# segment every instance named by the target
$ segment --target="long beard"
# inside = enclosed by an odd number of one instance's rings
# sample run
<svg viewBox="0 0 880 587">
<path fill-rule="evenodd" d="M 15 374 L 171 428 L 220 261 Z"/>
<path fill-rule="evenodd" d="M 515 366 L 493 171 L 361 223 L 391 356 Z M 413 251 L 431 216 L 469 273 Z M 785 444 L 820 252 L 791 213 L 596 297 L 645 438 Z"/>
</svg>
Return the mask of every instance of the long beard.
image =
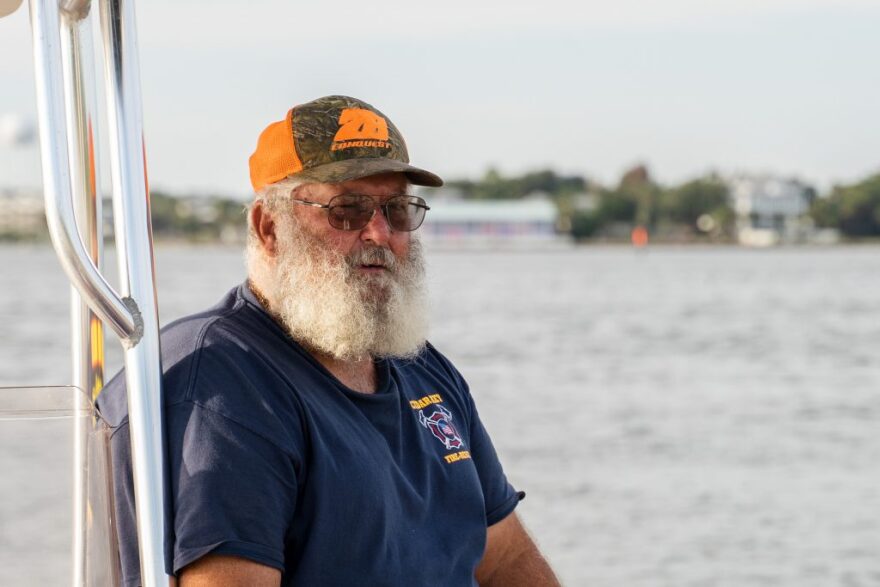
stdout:
<svg viewBox="0 0 880 587">
<path fill-rule="evenodd" d="M 328 249 L 325 244 L 300 225 L 295 219 L 289 216 L 276 223 L 277 253 L 274 264 L 274 277 L 266 294 L 272 302 L 272 310 L 293 338 L 308 348 L 342 360 L 393 357 L 407 358 L 415 356 L 424 346 L 428 328 L 428 307 L 424 275 L 424 261 L 420 241 L 412 238 L 407 256 L 399 259 L 386 247 L 368 247 L 348 256 Z M 385 266 L 384 271 L 364 275 L 356 269 L 363 264 Z"/>
</svg>

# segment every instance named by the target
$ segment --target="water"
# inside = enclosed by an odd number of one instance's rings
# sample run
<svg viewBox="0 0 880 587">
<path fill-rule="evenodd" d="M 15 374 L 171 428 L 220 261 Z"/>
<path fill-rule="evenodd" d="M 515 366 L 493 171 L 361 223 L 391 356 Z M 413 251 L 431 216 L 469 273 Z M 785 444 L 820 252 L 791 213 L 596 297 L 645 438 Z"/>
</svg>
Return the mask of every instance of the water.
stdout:
<svg viewBox="0 0 880 587">
<path fill-rule="evenodd" d="M 880 435 L 876 434 L 880 408 L 880 248 L 876 247 L 755 251 L 727 248 L 660 248 L 638 253 L 627 248 L 589 248 L 556 253 L 429 254 L 434 323 L 432 339 L 465 373 L 512 482 L 529 494 L 518 511 L 567 586 L 649 587 L 716 586 L 880 586 Z M 0 247 L 0 319 L 6 335 L 0 343 L 0 385 L 63 383 L 69 378 L 66 285 L 50 252 L 45 248 Z M 160 247 L 156 256 L 162 322 L 212 304 L 244 275 L 238 249 Z M 113 342 L 108 344 L 108 364 L 118 366 L 121 356 Z"/>
</svg>

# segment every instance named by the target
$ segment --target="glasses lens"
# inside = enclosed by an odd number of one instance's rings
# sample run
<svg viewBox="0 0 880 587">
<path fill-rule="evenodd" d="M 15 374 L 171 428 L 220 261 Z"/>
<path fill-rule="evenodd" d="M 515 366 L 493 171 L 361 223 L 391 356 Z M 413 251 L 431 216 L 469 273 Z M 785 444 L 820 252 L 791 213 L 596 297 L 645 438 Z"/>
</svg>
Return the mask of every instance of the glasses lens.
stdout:
<svg viewBox="0 0 880 587">
<path fill-rule="evenodd" d="M 412 231 L 417 229 L 423 222 L 427 208 L 423 199 L 413 196 L 396 196 L 388 199 L 384 206 L 385 213 L 390 226 L 395 230 L 402 231 Z"/>
<path fill-rule="evenodd" d="M 343 230 L 359 230 L 368 224 L 375 211 L 375 203 L 372 197 L 352 194 L 337 196 L 329 202 L 328 219 L 331 226 Z"/>
<path fill-rule="evenodd" d="M 359 230 L 366 226 L 372 218 L 378 204 L 372 196 L 353 194 L 347 194 L 335 197 L 329 202 L 328 219 L 331 226 L 343 230 Z M 391 197 L 381 206 L 390 226 L 393 230 L 410 232 L 417 229 L 423 222 L 427 206 L 423 199 L 415 196 L 402 195 Z"/>
</svg>

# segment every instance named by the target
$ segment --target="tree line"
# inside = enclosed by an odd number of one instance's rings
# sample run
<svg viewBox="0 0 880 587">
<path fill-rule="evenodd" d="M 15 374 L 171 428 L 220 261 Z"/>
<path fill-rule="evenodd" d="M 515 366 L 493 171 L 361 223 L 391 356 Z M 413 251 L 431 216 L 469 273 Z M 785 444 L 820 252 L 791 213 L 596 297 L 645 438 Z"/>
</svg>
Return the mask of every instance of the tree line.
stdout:
<svg viewBox="0 0 880 587">
<path fill-rule="evenodd" d="M 467 200 L 514 200 L 544 194 L 555 202 L 560 212 L 560 230 L 580 239 L 627 238 L 634 227 L 643 225 L 654 237 L 723 242 L 735 240 L 736 218 L 727 184 L 718 174 L 709 174 L 675 185 L 665 186 L 654 180 L 645 166 L 639 165 L 627 171 L 613 187 L 603 186 L 582 176 L 561 174 L 549 169 L 508 176 L 490 168 L 481 179 L 458 179 L 446 182 L 448 187 L 460 193 Z M 243 240 L 245 235 L 244 201 L 221 196 L 186 196 L 153 190 L 151 194 L 151 212 L 153 229 L 157 238 L 206 242 Z M 851 239 L 880 238 L 880 172 L 853 183 L 834 186 L 828 194 L 819 197 L 812 188 L 806 188 L 811 205 L 807 215 L 816 227 L 837 229 L 843 237 Z M 5 228 L 0 227 L 0 240 L 42 240 L 48 237 L 41 214 L 39 221 L 17 222 L 11 217 Z"/>
<path fill-rule="evenodd" d="M 675 185 L 663 186 L 653 179 L 645 165 L 639 165 L 625 172 L 614 187 L 603 186 L 577 175 L 561 175 L 552 170 L 535 171 L 516 176 L 505 176 L 492 168 L 479 180 L 452 180 L 446 184 L 467 199 L 484 200 L 518 199 L 541 193 L 551 198 L 559 207 L 563 229 L 580 239 L 614 236 L 625 237 L 634 226 L 646 226 L 654 235 L 723 241 L 735 239 L 736 218 L 728 185 L 718 174 L 712 173 Z M 855 238 L 880 237 L 880 173 L 851 184 L 835 186 L 827 196 L 818 196 L 814 188 L 805 185 L 805 196 L 811 204 L 807 215 L 817 227 L 838 229 L 844 237 Z"/>
<path fill-rule="evenodd" d="M 880 237 L 880 172 L 853 184 L 835 186 L 828 197 L 816 199 L 810 212 L 818 227 L 837 228 L 846 236 L 855 238 L 872 237 Z"/>
</svg>

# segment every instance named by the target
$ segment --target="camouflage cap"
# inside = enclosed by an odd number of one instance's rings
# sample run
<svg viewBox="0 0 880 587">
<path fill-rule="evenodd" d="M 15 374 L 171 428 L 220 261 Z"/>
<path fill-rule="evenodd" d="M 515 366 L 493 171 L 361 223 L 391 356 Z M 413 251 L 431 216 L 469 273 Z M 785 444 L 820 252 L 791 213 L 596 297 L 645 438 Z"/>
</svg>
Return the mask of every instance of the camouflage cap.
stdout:
<svg viewBox="0 0 880 587">
<path fill-rule="evenodd" d="M 272 123 L 261 133 L 255 151 L 249 159 L 251 183 L 257 192 L 266 186 L 286 178 L 300 178 L 310 182 L 336 183 L 387 172 L 404 172 L 413 184 L 438 187 L 444 182 L 435 174 L 410 165 L 405 141 L 399 131 L 387 117 L 372 106 L 354 98 L 343 96 L 328 96 L 291 108 L 284 120 Z"/>
</svg>

